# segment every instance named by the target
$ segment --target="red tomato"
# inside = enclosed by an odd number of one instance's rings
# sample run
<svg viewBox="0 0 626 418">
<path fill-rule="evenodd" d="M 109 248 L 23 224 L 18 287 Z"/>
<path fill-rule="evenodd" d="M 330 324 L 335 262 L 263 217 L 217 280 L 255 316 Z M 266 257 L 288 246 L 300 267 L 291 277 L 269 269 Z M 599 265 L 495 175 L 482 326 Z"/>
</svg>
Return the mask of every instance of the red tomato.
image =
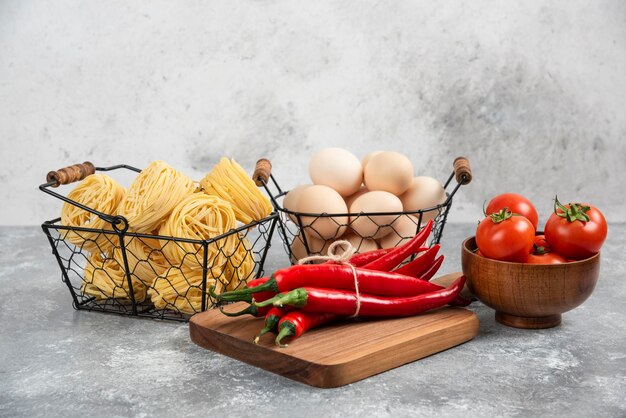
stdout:
<svg viewBox="0 0 626 418">
<path fill-rule="evenodd" d="M 536 254 L 531 253 L 527 256 L 526 263 L 533 264 L 560 264 L 568 262 L 565 258 L 553 252 L 548 252 L 550 253 Z"/>
<path fill-rule="evenodd" d="M 533 253 L 539 255 L 543 253 L 547 253 L 552 252 L 552 248 L 548 242 L 545 237 L 545 235 L 536 235 L 534 239 L 534 244 Z"/>
<path fill-rule="evenodd" d="M 522 216 L 512 215 L 511 211 L 503 209 L 499 212 L 489 215 L 479 223 L 476 233 L 476 240 L 478 248 L 485 257 L 497 260 L 517 262 L 524 262 L 531 251 L 534 243 L 535 230 L 531 222 L 526 218 Z"/>
<path fill-rule="evenodd" d="M 497 196 L 492 199 L 487 206 L 486 210 L 486 214 L 489 214 L 501 211 L 505 207 L 512 211 L 514 213 L 526 217 L 532 224 L 535 230 L 538 228 L 538 212 L 532 203 L 525 197 L 519 194 L 513 193 L 505 193 Z"/>
<path fill-rule="evenodd" d="M 585 204 L 573 203 L 562 205 L 556 198 L 555 203 L 555 212 L 551 215 L 546 224 L 545 231 L 546 238 L 550 243 L 554 251 L 568 259 L 575 260 L 580 260 L 588 258 L 599 252 L 607 236 L 607 224 L 603 215 L 597 208 Z"/>
</svg>

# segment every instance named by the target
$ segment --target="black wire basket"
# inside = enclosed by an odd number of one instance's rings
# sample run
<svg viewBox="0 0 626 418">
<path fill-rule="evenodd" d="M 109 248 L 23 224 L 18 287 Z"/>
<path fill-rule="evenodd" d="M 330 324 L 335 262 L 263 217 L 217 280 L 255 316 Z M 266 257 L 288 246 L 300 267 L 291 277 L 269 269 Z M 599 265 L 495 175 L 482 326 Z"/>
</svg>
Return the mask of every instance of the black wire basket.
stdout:
<svg viewBox="0 0 626 418">
<path fill-rule="evenodd" d="M 357 248 L 357 253 L 381 247 L 380 242 L 376 237 L 380 232 L 385 232 L 385 241 L 389 247 L 398 245 L 414 236 L 432 218 L 433 224 L 430 245 L 438 244 L 441 240 L 445 224 L 455 195 L 461 186 L 471 182 L 472 176 L 469 162 L 464 156 L 454 159 L 453 170 L 444 185 L 445 199 L 441 204 L 415 211 L 352 214 L 348 213 L 333 214 L 323 213 L 305 213 L 292 211 L 284 208 L 283 199 L 288 192 L 281 189 L 274 176 L 269 175 L 270 182 L 262 183 L 281 217 L 278 226 L 285 250 L 292 264 L 309 255 L 326 255 L 327 249 L 332 240 L 325 239 L 315 225 L 324 222 L 327 229 L 330 222 L 331 228 L 343 231 L 340 235 L 350 235 L 352 245 Z M 353 228 L 354 222 L 370 221 L 376 228 L 370 237 L 361 235 Z"/>
<path fill-rule="evenodd" d="M 208 240 L 197 240 L 131 232 L 127 220 L 121 216 L 98 212 L 50 189 L 79 180 L 97 171 L 129 170 L 138 173 L 142 170 L 125 164 L 106 167 L 94 167 L 90 162 L 48 173 L 47 182 L 39 186 L 41 191 L 96 215 L 107 223 L 111 228 L 97 229 L 63 226 L 60 217 L 43 223 L 42 227 L 60 268 L 63 281 L 70 291 L 74 309 L 179 321 L 186 321 L 194 314 L 211 308 L 215 302 L 209 292 L 211 286 L 215 286 L 217 292 L 244 287 L 247 281 L 263 276 L 265 262 L 279 216 L 276 211 L 261 220 L 252 222 Z M 178 257 L 175 261 L 165 255 L 169 249 L 184 253 L 183 260 L 188 257 L 194 259 L 199 268 L 189 270 Z M 208 258 L 209 251 L 220 256 Z"/>
</svg>

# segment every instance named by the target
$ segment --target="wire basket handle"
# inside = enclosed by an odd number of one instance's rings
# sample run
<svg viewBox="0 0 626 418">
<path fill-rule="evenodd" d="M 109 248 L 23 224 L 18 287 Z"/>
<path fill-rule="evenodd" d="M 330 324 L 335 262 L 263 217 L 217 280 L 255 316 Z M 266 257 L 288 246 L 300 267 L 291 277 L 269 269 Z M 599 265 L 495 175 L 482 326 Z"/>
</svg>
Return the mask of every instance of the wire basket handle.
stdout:
<svg viewBox="0 0 626 418">
<path fill-rule="evenodd" d="M 262 158 L 257 161 L 254 172 L 252 177 L 258 187 L 261 187 L 267 184 L 269 180 L 271 175 L 272 165 L 269 159 L 265 158 Z"/>
<path fill-rule="evenodd" d="M 56 183 L 50 185 L 55 188 L 60 185 L 64 185 L 85 179 L 88 176 L 95 173 L 95 167 L 91 162 L 87 161 L 81 164 L 76 164 L 53 171 L 49 172 L 46 177 L 46 181 L 50 183 L 53 181 Z"/>
<path fill-rule="evenodd" d="M 472 180 L 472 173 L 471 168 L 469 162 L 467 158 L 462 156 L 455 159 L 453 164 L 454 168 L 454 172 L 457 183 L 465 185 L 469 184 Z"/>
<path fill-rule="evenodd" d="M 125 232 L 129 226 L 128 222 L 123 216 L 103 213 L 60 194 L 50 189 L 50 187 L 55 188 L 61 185 L 65 185 L 82 180 L 98 171 L 110 171 L 124 168 L 136 172 L 141 172 L 140 169 L 124 164 L 107 167 L 96 167 L 90 162 L 85 162 L 81 164 L 76 164 L 54 171 L 50 171 L 46 177 L 46 183 L 40 185 L 39 189 L 44 192 L 74 206 L 96 215 L 103 220 L 110 223 L 115 231 L 119 233 Z"/>
</svg>

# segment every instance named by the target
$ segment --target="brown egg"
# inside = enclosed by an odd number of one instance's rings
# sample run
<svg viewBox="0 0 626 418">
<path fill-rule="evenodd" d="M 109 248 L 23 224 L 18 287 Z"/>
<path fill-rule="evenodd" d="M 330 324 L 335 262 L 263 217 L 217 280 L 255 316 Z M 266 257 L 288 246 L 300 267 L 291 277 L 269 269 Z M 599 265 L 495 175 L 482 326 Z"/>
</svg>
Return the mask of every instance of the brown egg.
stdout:
<svg viewBox="0 0 626 418">
<path fill-rule="evenodd" d="M 383 191 L 371 191 L 362 195 L 355 199 L 350 208 L 350 226 L 356 233 L 362 237 L 376 239 L 380 238 L 393 231 L 392 227 L 394 222 L 401 216 L 397 213 L 402 212 L 402 204 L 398 197 L 390 193 Z M 367 215 L 369 213 L 384 213 L 391 212 L 387 215 Z M 365 215 L 359 215 L 363 212 Z"/>
<path fill-rule="evenodd" d="M 296 213 L 301 192 L 312 185 L 299 185 L 288 192 L 285 196 L 283 200 L 283 208 Z M 289 218 L 295 223 L 297 223 L 296 217 L 289 213 Z"/>
<path fill-rule="evenodd" d="M 388 234 L 378 241 L 381 247 L 382 248 L 392 248 L 404 244 L 416 235 L 418 226 L 418 219 L 411 215 L 401 215 L 394 224 L 394 231 Z"/>
<path fill-rule="evenodd" d="M 369 191 L 365 186 L 361 186 L 361 188 L 355 193 L 351 195 L 344 198 L 347 207 L 350 208 L 351 204 L 353 203 L 355 199 L 367 192 Z"/>
<path fill-rule="evenodd" d="M 373 151 L 364 156 L 362 160 L 361 161 L 362 166 L 364 170 L 367 165 L 372 157 L 384 151 Z"/>
<path fill-rule="evenodd" d="M 339 239 L 348 241 L 357 251 L 357 253 L 361 253 L 379 249 L 378 248 L 378 245 L 374 239 L 368 238 L 363 238 L 353 233 L 348 233 Z"/>
<path fill-rule="evenodd" d="M 363 181 L 363 170 L 360 162 L 353 154 L 346 150 L 341 148 L 327 148 L 320 151 L 313 156 L 309 163 L 309 174 L 313 183 L 317 185 L 324 185 L 330 187 L 336 191 L 342 196 L 348 196 L 358 191 Z"/>
<path fill-rule="evenodd" d="M 323 241 L 313 238 L 307 237 L 307 243 L 310 251 L 311 252 L 307 253 L 305 244 L 301 234 L 298 234 L 294 239 L 291 245 L 291 260 L 293 264 L 297 264 L 299 260 L 300 260 L 311 255 L 326 255 L 329 246 L 332 241 Z"/>
<path fill-rule="evenodd" d="M 431 177 L 425 176 L 418 176 L 413 179 L 409 188 L 405 193 L 400 196 L 404 210 L 410 212 L 426 209 L 439 205 L 445 202 L 447 198 L 444 188 L 439 181 Z M 422 223 L 426 223 L 427 221 L 435 218 L 439 212 L 438 210 L 431 210 L 423 214 L 422 219 Z"/>
<path fill-rule="evenodd" d="M 386 191 L 395 195 L 399 195 L 405 192 L 409 187 L 413 178 L 413 166 L 409 159 L 401 153 L 389 151 L 385 151 L 372 156 L 367 165 L 364 171 L 364 182 L 366 187 L 371 191 Z"/>
<path fill-rule="evenodd" d="M 320 185 L 313 185 L 302 190 L 300 193 L 297 206 L 298 212 L 316 214 L 346 214 L 348 210 L 344 200 L 337 192 L 328 186 Z M 334 239 L 342 235 L 345 231 L 349 218 L 346 216 L 328 217 L 314 216 L 301 216 L 302 225 L 307 236 L 322 240 Z"/>
</svg>

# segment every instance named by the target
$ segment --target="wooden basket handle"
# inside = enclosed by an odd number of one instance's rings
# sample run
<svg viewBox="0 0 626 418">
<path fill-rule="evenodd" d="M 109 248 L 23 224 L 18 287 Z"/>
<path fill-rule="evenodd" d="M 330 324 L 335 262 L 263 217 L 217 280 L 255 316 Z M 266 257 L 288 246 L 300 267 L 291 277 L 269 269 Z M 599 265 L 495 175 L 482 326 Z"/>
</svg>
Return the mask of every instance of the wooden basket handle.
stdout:
<svg viewBox="0 0 626 418">
<path fill-rule="evenodd" d="M 52 185 L 52 187 L 57 187 L 62 184 L 69 184 L 73 182 L 82 180 L 88 176 L 95 173 L 95 166 L 90 162 L 85 162 L 81 164 L 76 164 L 54 171 L 49 172 L 46 177 L 47 182 L 55 181 L 57 183 Z"/>
<path fill-rule="evenodd" d="M 457 157 L 454 161 L 453 165 L 454 167 L 455 177 L 457 182 L 464 185 L 469 184 L 472 180 L 472 173 L 470 165 L 468 159 L 464 157 Z"/>
<path fill-rule="evenodd" d="M 258 187 L 260 187 L 268 183 L 270 177 L 272 166 L 271 162 L 267 158 L 262 158 L 257 161 L 254 172 L 252 177 Z"/>
</svg>

